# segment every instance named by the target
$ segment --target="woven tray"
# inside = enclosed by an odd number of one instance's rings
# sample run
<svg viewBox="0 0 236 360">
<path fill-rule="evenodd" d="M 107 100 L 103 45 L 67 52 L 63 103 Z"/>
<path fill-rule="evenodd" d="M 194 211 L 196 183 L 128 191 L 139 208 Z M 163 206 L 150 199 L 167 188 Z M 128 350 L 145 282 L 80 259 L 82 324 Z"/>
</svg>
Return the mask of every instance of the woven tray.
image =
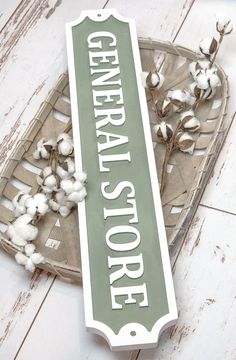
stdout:
<svg viewBox="0 0 236 360">
<path fill-rule="evenodd" d="M 162 200 L 165 224 L 169 244 L 173 244 L 184 236 L 188 229 L 210 175 L 224 139 L 224 119 L 228 96 L 228 86 L 227 79 L 222 69 L 216 65 L 222 84 L 214 98 L 200 105 L 197 110 L 196 115 L 201 121 L 201 127 L 200 132 L 196 134 L 196 145 L 194 154 L 190 155 L 177 151 L 173 155 L 170 162 L 170 171 L 166 188 Z M 67 74 L 63 74 L 55 87 L 49 95 L 32 121 L 23 137 L 19 141 L 7 162 L 0 175 L 0 193 L 1 197 L 0 212 L 0 222 L 6 225 L 14 219 L 14 214 L 9 208 L 10 202 L 19 191 L 15 179 L 31 188 L 30 193 L 34 194 L 38 187 L 35 174 L 36 170 L 43 169 L 47 164 L 47 160 L 34 160 L 32 154 L 39 139 L 43 137 L 54 138 L 66 128 L 66 122 L 70 121 L 70 98 Z M 79 244 L 79 227 L 77 214 L 75 209 L 66 219 L 57 214 L 49 212 L 39 224 L 39 236 L 34 242 L 37 248 L 46 257 L 46 263 L 38 267 L 66 278 L 81 279 Z M 154 70 L 157 64 L 161 64 L 161 71 L 165 77 L 163 92 L 169 89 L 184 88 L 193 81 L 190 77 L 188 67 L 189 63 L 197 58 L 198 54 L 186 48 L 169 43 L 147 39 L 139 39 L 139 44 L 143 69 L 147 71 Z M 164 146 L 157 143 L 153 134 L 154 149 L 157 167 L 160 180 L 162 166 L 164 155 Z M 13 256 L 21 249 L 10 242 L 2 231 L 0 237 L 0 247 Z M 156 123 L 155 116 L 150 99 L 150 95 L 147 91 L 150 120 L 152 125 Z"/>
</svg>

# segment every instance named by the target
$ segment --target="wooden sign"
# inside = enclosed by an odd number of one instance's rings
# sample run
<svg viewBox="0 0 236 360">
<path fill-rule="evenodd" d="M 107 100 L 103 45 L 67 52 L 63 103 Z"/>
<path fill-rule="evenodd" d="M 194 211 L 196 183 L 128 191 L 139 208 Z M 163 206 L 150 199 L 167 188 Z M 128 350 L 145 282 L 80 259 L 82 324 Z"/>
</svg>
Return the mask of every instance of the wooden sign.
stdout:
<svg viewBox="0 0 236 360">
<path fill-rule="evenodd" d="M 105 337 L 113 350 L 146 348 L 156 346 L 160 331 L 176 319 L 177 315 L 167 243 L 166 239 L 152 144 L 145 93 L 141 83 L 141 64 L 134 21 L 125 19 L 112 10 L 84 11 L 79 19 L 66 25 L 73 127 L 76 164 L 78 169 L 86 171 L 88 180 L 86 200 L 79 204 L 79 219 L 86 325 L 88 329 Z"/>
</svg>

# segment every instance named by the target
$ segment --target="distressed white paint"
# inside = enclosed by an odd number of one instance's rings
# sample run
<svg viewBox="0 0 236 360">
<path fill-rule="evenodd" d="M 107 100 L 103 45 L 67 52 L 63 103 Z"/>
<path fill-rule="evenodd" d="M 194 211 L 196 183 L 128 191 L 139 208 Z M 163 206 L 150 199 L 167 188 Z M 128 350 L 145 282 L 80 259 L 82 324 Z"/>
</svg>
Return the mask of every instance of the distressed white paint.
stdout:
<svg viewBox="0 0 236 360">
<path fill-rule="evenodd" d="M 46 274 L 38 270 L 34 275 L 25 272 L 23 267 L 21 267 L 14 262 L 11 257 L 1 252 L 0 255 L 0 323 L 0 358 L 6 360 L 13 359 L 24 338 L 26 333 L 30 326 L 34 317 L 41 305 L 54 277 Z"/>
<path fill-rule="evenodd" d="M 226 244 L 235 246 L 235 217 L 229 214 L 223 214 L 215 210 L 200 209 L 195 219 L 199 218 L 198 223 L 193 226 L 187 238 L 189 241 L 178 258 L 175 279 L 180 315 L 179 325 L 171 339 L 168 330 L 161 339 L 159 349 L 151 352 L 142 352 L 139 358 L 143 360 L 198 359 L 231 360 L 236 358 L 234 341 L 235 327 L 235 257 L 235 247 L 228 248 Z M 47 297 L 47 292 L 52 281 L 41 275 L 38 287 L 33 290 L 31 300 L 25 305 L 23 313 L 18 306 L 14 315 L 10 307 L 17 301 L 18 294 L 29 289 L 29 276 L 2 252 L 0 258 L 1 268 L 0 277 L 1 285 L 0 308 L 0 338 L 8 326 L 7 318 L 13 320 L 10 330 L 0 347 L 0 359 L 12 360 L 23 343 L 16 360 L 31 360 L 33 348 L 35 360 L 50 359 L 129 360 L 129 353 L 111 353 L 101 338 L 86 334 L 82 321 L 81 290 L 78 285 L 71 285 L 56 279 Z M 106 1 L 69 1 L 63 0 L 61 5 L 55 8 L 55 12 L 46 20 L 47 13 L 57 3 L 51 1 L 48 8 L 43 9 L 43 14 L 25 33 L 13 47 L 0 73 L 1 84 L 0 88 L 1 140 L 5 137 L 4 148 L 0 146 L 0 153 L 9 155 L 13 143 L 30 120 L 48 91 L 55 83 L 61 71 L 66 69 L 64 22 L 74 19 L 81 9 L 97 8 L 103 6 Z M 123 15 L 136 18 L 138 35 L 173 40 L 178 32 L 180 25 L 184 22 L 176 41 L 192 48 L 196 48 L 200 38 L 205 36 L 214 24 L 214 14 L 218 8 L 235 18 L 235 2 L 228 0 L 214 1 L 196 0 L 185 20 L 192 1 L 157 0 L 138 1 L 110 0 L 107 6 L 115 8 Z M 216 167 L 214 176 L 203 199 L 204 204 L 235 212 L 235 197 L 230 195 L 235 193 L 235 144 L 236 128 L 233 124 Z M 230 119 L 235 110 L 234 101 L 235 95 L 234 84 L 236 75 L 235 64 L 234 34 L 226 39 L 218 59 L 230 77 L 231 97 L 227 120 Z M 195 248 L 191 257 L 189 255 L 204 217 L 206 217 L 202 230 L 199 246 Z M 7 28 L 10 40 L 18 32 L 16 23 Z M 14 0 L 1 2 L 1 13 L 12 6 Z M 28 8 L 39 1 L 31 0 L 27 4 Z M 219 170 L 227 158 L 223 171 Z M 222 264 L 223 249 L 226 257 Z M 220 182 L 216 188 L 218 174 Z M 215 303 L 205 299 L 216 299 Z M 230 190 L 223 195 L 228 186 Z M 17 119 L 24 109 L 22 116 Z M 202 275 L 198 274 L 199 269 Z"/>
<path fill-rule="evenodd" d="M 93 360 L 128 360 L 131 352 L 115 352 L 111 353 L 107 342 L 100 336 L 90 334 L 85 331 L 84 315 L 82 295 L 82 288 L 77 284 L 63 283 L 61 280 L 57 279 L 54 284 L 40 313 L 36 320 L 32 329 L 17 357 L 17 360 L 23 360 L 32 359 L 32 349 L 34 349 L 34 359 L 38 359 L 50 360 L 54 359 L 63 360 L 83 360 L 88 359 Z"/>
<path fill-rule="evenodd" d="M 157 350 L 142 351 L 139 360 L 189 360 L 197 360 L 201 359 L 212 360 L 232 359 L 236 358 L 235 334 L 236 328 L 236 297 L 235 287 L 236 259 L 236 244 L 234 235 L 236 230 L 236 216 L 200 206 L 175 267 L 174 278 L 179 314 L 179 319 L 174 327 L 163 334 Z"/>
</svg>

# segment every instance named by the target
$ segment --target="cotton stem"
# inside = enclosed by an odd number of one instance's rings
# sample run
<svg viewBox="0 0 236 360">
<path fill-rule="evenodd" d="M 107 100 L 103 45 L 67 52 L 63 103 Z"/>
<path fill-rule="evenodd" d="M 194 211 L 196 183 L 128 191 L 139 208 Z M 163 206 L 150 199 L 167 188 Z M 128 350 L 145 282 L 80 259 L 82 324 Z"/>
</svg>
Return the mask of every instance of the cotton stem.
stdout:
<svg viewBox="0 0 236 360">
<path fill-rule="evenodd" d="M 176 148 L 176 144 L 175 146 L 176 141 L 176 137 L 182 125 L 182 121 L 179 121 L 173 134 L 170 141 L 167 143 L 166 144 L 165 154 L 164 161 L 162 167 L 162 173 L 161 182 L 160 193 L 162 198 L 164 191 L 167 184 L 167 177 L 168 173 L 167 172 L 167 168 L 169 161 L 170 158 L 173 152 Z"/>
<path fill-rule="evenodd" d="M 214 63 L 219 50 L 219 49 L 224 37 L 224 34 L 220 34 L 220 37 L 218 46 L 211 61 L 211 67 L 212 67 Z"/>
</svg>

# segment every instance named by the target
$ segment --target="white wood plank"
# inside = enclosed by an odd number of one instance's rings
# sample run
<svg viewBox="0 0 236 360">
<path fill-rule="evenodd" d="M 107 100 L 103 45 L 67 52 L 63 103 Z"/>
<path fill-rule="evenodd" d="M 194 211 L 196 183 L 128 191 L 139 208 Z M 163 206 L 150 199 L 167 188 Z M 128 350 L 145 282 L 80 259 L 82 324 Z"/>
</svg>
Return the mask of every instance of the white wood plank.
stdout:
<svg viewBox="0 0 236 360">
<path fill-rule="evenodd" d="M 178 0 L 180 1 L 170 0 L 166 1 L 160 0 L 148 0 L 144 1 L 130 0 L 129 1 L 123 0 L 110 0 L 106 7 L 111 8 L 116 8 L 121 15 L 132 18 L 135 18 L 136 22 L 138 36 L 147 37 L 160 38 L 163 40 L 168 40 L 173 41 L 186 15 L 194 2 L 194 0 Z"/>
<path fill-rule="evenodd" d="M 30 334 L 27 338 L 16 359 L 21 360 L 32 359 L 32 349 L 34 350 L 34 360 L 49 360 L 53 359 L 62 360 L 94 359 L 99 360 L 129 360 L 129 352 L 110 352 L 107 344 L 102 338 L 85 332 L 83 305 L 82 296 L 82 287 L 76 284 L 63 283 L 61 280 L 57 279 L 40 313 L 35 322 Z"/>
<path fill-rule="evenodd" d="M 0 285 L 1 283 L 0 299 L 0 359 L 9 360 L 13 359 L 23 339 L 26 332 L 30 326 L 32 321 L 42 302 L 52 282 L 53 277 L 42 273 L 38 269 L 33 276 L 18 265 L 7 255 L 1 252 L 0 255 Z"/>
<path fill-rule="evenodd" d="M 202 359 L 213 360 L 231 360 L 236 358 L 235 334 L 236 328 L 236 301 L 235 284 L 236 262 L 236 244 L 235 240 L 236 222 L 236 216 L 205 208 L 200 206 L 190 231 L 178 259 L 174 274 L 174 281 L 179 312 L 179 319 L 175 327 L 165 331 L 156 350 L 142 350 L 138 360 L 183 360 L 187 359 L 196 360 Z"/>
<path fill-rule="evenodd" d="M 235 140 L 236 134 L 236 125 L 235 119 L 230 130 L 223 148 L 218 159 L 214 170 L 214 174 L 209 183 L 207 187 L 204 195 L 201 202 L 204 205 L 216 208 L 236 214 L 236 198 L 235 194 L 236 188 L 236 163 L 235 159 L 236 149 L 236 144 Z M 234 77 L 231 77 L 231 83 L 232 85 L 231 98 L 234 102 L 233 81 L 235 79 L 236 73 L 235 73 Z"/>
<path fill-rule="evenodd" d="M 21 0 L 17 0 L 5 1 L 2 0 L 0 3 L 0 26 L 1 32 L 3 28 L 8 21 L 11 16 L 15 16 L 14 15 L 15 10 L 17 13 L 17 8 L 18 6 L 21 2 Z"/>
<path fill-rule="evenodd" d="M 236 213 L 236 198 L 234 195 L 236 187 L 236 178 L 234 174 L 236 173 L 236 163 L 235 159 L 236 147 L 235 136 L 236 138 L 236 125 L 234 121 L 215 167 L 214 174 L 207 187 L 201 203 L 205 205 L 234 213 Z M 236 1 L 229 1 L 219 0 L 212 2 L 207 2 L 203 0 L 196 0 L 176 40 L 176 42 L 197 50 L 199 40 L 209 35 L 216 35 L 215 27 L 216 13 L 224 13 L 230 18 L 236 27 Z M 223 42 L 219 53 L 217 57 L 217 61 L 225 71 L 228 76 L 230 91 L 229 106 L 228 104 L 227 115 L 225 121 L 228 126 L 233 119 L 236 109 L 235 99 L 236 95 L 236 69 L 235 65 L 236 59 L 236 54 L 234 45 L 236 42 L 236 30 L 232 34 L 226 36 Z"/>
</svg>

